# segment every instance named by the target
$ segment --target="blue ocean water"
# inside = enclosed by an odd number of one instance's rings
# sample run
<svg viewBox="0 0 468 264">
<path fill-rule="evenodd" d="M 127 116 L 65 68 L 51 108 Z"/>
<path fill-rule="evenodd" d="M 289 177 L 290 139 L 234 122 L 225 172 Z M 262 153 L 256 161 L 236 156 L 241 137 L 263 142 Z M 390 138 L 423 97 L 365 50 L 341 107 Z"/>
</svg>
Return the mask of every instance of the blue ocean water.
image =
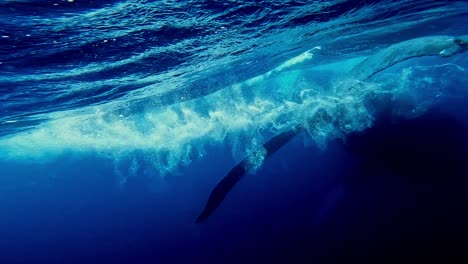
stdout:
<svg viewBox="0 0 468 264">
<path fill-rule="evenodd" d="M 466 105 L 468 81 L 468 54 L 454 40 L 468 41 L 468 1 L 253 1 L 160 1 L 0 0 L 0 263 L 337 263 L 428 262 L 463 263 L 468 261 L 467 220 L 468 109 Z M 298 125 L 306 126 L 305 130 L 268 159 L 259 158 L 256 169 L 237 184 L 215 212 L 204 223 L 195 223 L 213 187 L 243 158 L 256 152 L 267 139 Z M 443 41 L 451 41 L 447 49 L 433 51 Z"/>
</svg>

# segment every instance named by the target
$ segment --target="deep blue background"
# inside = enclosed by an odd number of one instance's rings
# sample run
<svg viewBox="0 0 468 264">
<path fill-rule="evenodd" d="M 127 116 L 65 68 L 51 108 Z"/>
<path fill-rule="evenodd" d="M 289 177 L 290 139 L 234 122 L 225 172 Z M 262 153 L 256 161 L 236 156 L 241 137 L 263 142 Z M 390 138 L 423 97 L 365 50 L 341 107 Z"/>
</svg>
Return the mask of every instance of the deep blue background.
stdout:
<svg viewBox="0 0 468 264">
<path fill-rule="evenodd" d="M 332 142 L 324 152 L 312 146 L 304 147 L 302 138 L 298 137 L 267 161 L 257 174 L 248 176 L 239 183 L 212 217 L 202 224 L 193 223 L 211 189 L 233 164 L 227 149 L 210 149 L 206 158 L 195 162 L 176 176 L 163 179 L 138 176 L 129 179 L 126 185 L 118 186 L 110 161 L 94 157 L 63 157 L 54 167 L 34 165 L 0 164 L 5 173 L 0 180 L 0 234 L 0 257 L 3 263 L 266 263 L 324 263 L 359 260 L 370 263 L 390 261 L 409 262 L 438 258 L 442 262 L 461 263 L 467 260 L 467 183 L 465 171 L 457 176 L 452 172 L 434 173 L 429 177 L 419 174 L 392 173 L 384 165 L 365 170 L 359 165 L 371 156 L 360 155 L 350 147 L 350 143 Z M 451 145 L 456 139 L 466 151 L 468 115 L 463 110 L 465 97 L 437 106 L 422 119 L 424 124 L 434 124 L 434 132 L 429 131 L 426 138 Z M 466 169 L 466 153 L 461 156 L 463 167 L 457 167 L 457 174 Z M 445 168 L 443 157 L 454 157 L 452 153 L 440 153 L 441 168 Z M 370 139 L 365 131 L 357 148 Z M 415 167 L 424 172 L 425 168 L 418 163 Z M 416 133 L 421 133 L 419 125 L 414 127 Z M 429 144 L 423 149 L 432 151 Z M 377 127 L 391 124 L 382 122 Z M 436 126 L 452 124 L 444 128 Z"/>
<path fill-rule="evenodd" d="M 0 160 L 0 263 L 321 263 L 426 263 L 430 261 L 441 263 L 468 263 L 468 195 L 467 164 L 468 120 L 467 97 L 462 95 L 464 78 L 453 80 L 453 75 L 466 72 L 444 68 L 444 72 L 434 71 L 434 86 L 445 88 L 448 95 L 457 94 L 457 98 L 434 105 L 428 115 L 414 121 L 414 129 L 408 135 L 420 134 L 421 146 L 415 145 L 403 135 L 393 143 L 397 149 L 411 150 L 414 154 L 401 155 L 404 165 L 394 168 L 385 153 L 376 147 L 385 143 L 371 139 L 393 136 L 385 127 L 399 125 L 398 120 L 380 118 L 376 130 L 366 131 L 350 142 L 334 141 L 323 151 L 311 144 L 305 147 L 301 135 L 272 156 L 256 174 L 247 176 L 235 187 L 215 213 L 204 224 L 195 224 L 195 219 L 202 209 L 211 190 L 236 162 L 228 145 L 211 146 L 202 159 L 197 159 L 174 175 L 160 176 L 154 165 L 141 162 L 137 173 L 121 185 L 112 160 L 97 155 L 70 153 L 44 163 Z M 383 3 L 378 10 L 355 22 L 365 33 L 367 23 L 406 14 L 418 22 L 418 12 L 445 6 L 449 1 L 408 1 L 403 5 L 386 8 L 385 1 L 343 1 L 316 13 L 309 12 L 308 1 L 290 1 L 286 4 L 266 1 L 248 3 L 239 8 L 240 1 L 192 1 L 190 5 L 168 7 L 163 14 L 145 9 L 149 24 L 106 24 L 108 17 L 92 17 L 74 27 L 45 23 L 68 12 L 80 19 L 80 14 L 110 6 L 120 1 L 62 1 L 60 6 L 52 6 L 50 1 L 0 1 L 0 35 L 10 36 L 0 39 L 0 121 L 14 120 L 19 122 L 3 124 L 0 135 L 13 134 L 43 121 L 34 114 L 74 109 L 111 101 L 141 88 L 147 84 L 97 85 L 91 89 L 80 89 L 81 82 L 101 81 L 137 73 L 136 81 L 141 77 L 163 73 L 189 65 L 212 60 L 215 67 L 217 57 L 232 55 L 237 61 L 210 72 L 210 66 L 192 84 L 189 91 L 178 89 L 186 97 L 204 95 L 231 84 L 266 72 L 315 45 L 309 38 L 324 31 L 319 24 L 339 19 L 353 10 Z M 317 61 L 337 60 L 364 53 L 388 44 L 424 35 L 466 33 L 464 12 L 459 12 L 450 19 L 417 26 L 393 34 L 385 33 L 385 27 L 350 43 L 332 45 L 343 36 L 331 28 L 331 38 L 323 39 L 326 45 Z M 41 79 L 45 74 L 77 69 L 92 63 L 112 63 L 147 51 L 192 39 L 199 42 L 117 67 L 54 79 Z M 187 17 L 197 16 L 213 23 L 176 25 Z M 135 112 L 153 108 L 152 97 L 132 107 Z M 228 46 L 224 55 L 209 51 L 220 43 Z M 131 20 L 143 5 L 137 6 L 120 18 Z M 435 166 L 417 158 L 427 153 L 437 161 Z M 302 26 L 307 30 L 291 36 L 273 33 L 293 31 Z M 160 102 L 167 103 L 180 99 L 180 94 L 176 92 Z M 108 41 L 101 32 L 116 36 L 115 41 Z M 231 30 L 225 35 L 219 33 L 220 25 Z M 416 73 L 407 84 L 408 88 L 420 76 Z M 244 40 L 233 46 L 228 38 Z M 119 166 L 126 168 L 131 162 L 124 159 Z M 167 20 L 167 25 L 159 27 L 160 19 Z M 431 59 L 430 64 L 444 64 L 439 60 Z M 452 80 L 454 87 L 441 86 Z M 261 12 L 268 5 L 269 12 L 265 15 Z M 429 88 L 427 98 L 435 95 Z M 400 65 L 411 66 L 413 61 Z"/>
</svg>

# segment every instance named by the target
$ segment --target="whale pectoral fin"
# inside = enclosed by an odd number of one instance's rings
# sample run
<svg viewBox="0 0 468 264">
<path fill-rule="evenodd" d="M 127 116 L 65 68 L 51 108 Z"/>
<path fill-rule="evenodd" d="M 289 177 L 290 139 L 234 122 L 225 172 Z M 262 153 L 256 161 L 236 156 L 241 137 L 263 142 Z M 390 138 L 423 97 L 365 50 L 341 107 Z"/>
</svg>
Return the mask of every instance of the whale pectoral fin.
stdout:
<svg viewBox="0 0 468 264">
<path fill-rule="evenodd" d="M 200 223 L 210 216 L 213 212 L 221 203 L 224 199 L 228 193 L 240 179 L 243 175 L 244 176 L 247 172 L 245 164 L 245 159 L 243 161 L 230 170 L 230 171 L 216 186 L 212 191 L 209 197 L 206 205 L 204 209 L 201 213 L 196 220 L 196 223 Z"/>
<path fill-rule="evenodd" d="M 201 213 L 196 220 L 196 223 L 201 223 L 210 216 L 221 203 L 229 192 L 241 178 L 249 172 L 252 166 L 249 155 L 248 157 L 244 158 L 241 162 L 231 169 L 227 175 L 218 183 L 212 191 L 209 197 L 206 205 L 204 209 Z M 287 143 L 299 133 L 302 131 L 302 127 L 299 126 L 281 133 L 273 137 L 265 143 L 264 142 L 263 147 L 266 151 L 265 156 L 266 158 L 275 152 Z"/>
</svg>

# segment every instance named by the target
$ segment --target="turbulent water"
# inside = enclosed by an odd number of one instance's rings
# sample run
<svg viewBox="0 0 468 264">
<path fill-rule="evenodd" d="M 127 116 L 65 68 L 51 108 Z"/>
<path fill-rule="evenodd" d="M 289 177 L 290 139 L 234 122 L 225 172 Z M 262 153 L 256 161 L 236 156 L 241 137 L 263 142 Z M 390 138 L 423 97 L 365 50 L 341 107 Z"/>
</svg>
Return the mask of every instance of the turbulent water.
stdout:
<svg viewBox="0 0 468 264">
<path fill-rule="evenodd" d="M 384 90 L 399 94 L 412 93 L 417 97 L 422 96 L 417 90 L 423 85 L 431 85 L 424 98 L 414 98 L 413 108 L 451 91 L 444 91 L 447 82 L 465 82 L 466 58 L 457 56 L 426 67 L 408 66 L 400 71 L 361 85 L 344 97 L 342 87 L 355 86 L 355 77 L 345 75 L 352 66 L 375 51 L 403 40 L 436 34 L 458 36 L 466 34 L 465 25 L 468 8 L 465 2 L 395 1 L 306 1 L 242 3 L 234 1 L 188 1 L 179 3 L 172 1 L 118 1 L 112 2 L 50 1 L 2 1 L 0 8 L 0 72 L 1 102 L 0 131 L 1 159 L 48 159 L 65 151 L 82 152 L 89 151 L 116 158 L 138 151 L 145 151 L 162 171 L 170 170 L 203 154 L 206 145 L 231 142 L 236 156 L 262 141 L 265 134 L 287 128 L 321 107 L 331 111 L 330 97 L 346 100 L 343 114 L 353 121 L 348 130 L 358 130 L 368 126 L 372 118 L 366 109 L 356 110 L 363 106 L 364 97 L 374 90 Z M 331 127 L 309 132 L 315 141 L 323 141 L 336 131 Z M 430 71 L 442 72 L 436 77 L 424 77 Z M 434 98 L 426 98 L 431 91 Z"/>
<path fill-rule="evenodd" d="M 410 40 L 421 39 L 407 47 L 400 48 L 393 57 L 423 48 L 431 37 L 468 39 L 468 3 L 464 1 L 350 1 L 344 0 L 322 1 L 154 1 L 134 0 L 92 1 L 70 0 L 0 0 L 0 162 L 12 186 L 30 186 L 45 181 L 52 186 L 63 175 L 73 174 L 81 167 L 86 173 L 86 184 L 100 172 L 87 162 L 106 163 L 121 185 L 125 185 L 129 177 L 144 174 L 151 178 L 170 177 L 184 171 L 195 171 L 193 177 L 217 172 L 217 179 L 235 162 L 256 151 L 270 137 L 299 125 L 306 128 L 300 139 L 303 143 L 325 149 L 331 140 L 370 128 L 378 121 L 380 111 L 391 108 L 394 115 L 414 117 L 424 114 L 430 107 L 455 98 L 466 98 L 468 79 L 468 52 L 444 51 L 395 63 L 382 61 L 374 54 L 388 55 L 388 46 Z M 213 150 L 228 157 L 221 169 L 214 166 L 200 168 L 199 162 L 211 163 Z M 33 168 L 39 176 L 26 183 L 13 183 L 17 175 L 28 174 L 28 168 Z M 201 203 L 191 210 L 190 221 L 194 218 Z M 264 161 L 261 155 L 256 162 L 259 167 Z M 67 157 L 79 157 L 71 162 Z M 42 241 L 37 238 L 23 241 Z"/>
</svg>

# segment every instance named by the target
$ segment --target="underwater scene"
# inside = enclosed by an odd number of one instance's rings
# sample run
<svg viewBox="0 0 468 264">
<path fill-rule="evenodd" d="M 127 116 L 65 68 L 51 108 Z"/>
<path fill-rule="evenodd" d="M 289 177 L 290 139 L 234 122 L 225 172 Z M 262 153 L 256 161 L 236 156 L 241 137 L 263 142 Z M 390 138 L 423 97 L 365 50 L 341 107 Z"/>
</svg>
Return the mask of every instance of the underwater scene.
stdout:
<svg viewBox="0 0 468 264">
<path fill-rule="evenodd" d="M 0 263 L 298 263 L 468 263 L 468 1 L 381 0 L 279 1 L 199 0 L 0 0 Z"/>
</svg>

